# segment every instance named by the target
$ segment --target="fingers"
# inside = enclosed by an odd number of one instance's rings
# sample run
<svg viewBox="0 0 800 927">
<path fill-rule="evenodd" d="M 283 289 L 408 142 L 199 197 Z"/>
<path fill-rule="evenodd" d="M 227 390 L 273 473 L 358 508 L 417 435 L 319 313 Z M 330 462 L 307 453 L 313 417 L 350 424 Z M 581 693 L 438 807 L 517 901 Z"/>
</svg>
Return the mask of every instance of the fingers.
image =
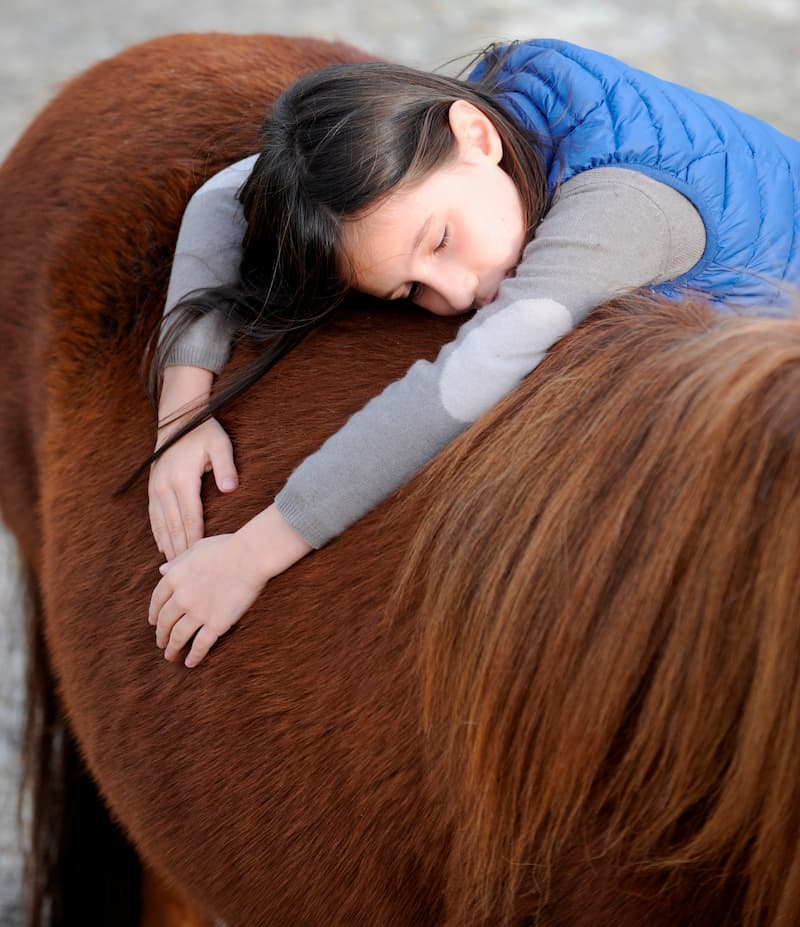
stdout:
<svg viewBox="0 0 800 927">
<path fill-rule="evenodd" d="M 168 560 L 171 560 L 188 548 L 187 536 L 181 512 L 181 507 L 177 496 L 172 489 L 163 490 L 157 490 L 155 496 L 151 498 L 149 510 L 152 530 L 158 548 Z"/>
<path fill-rule="evenodd" d="M 164 658 L 170 661 L 176 660 L 189 641 L 195 636 L 184 664 L 190 668 L 198 665 L 206 656 L 219 639 L 219 635 L 196 619 L 189 616 L 175 600 L 170 581 L 165 578 L 158 583 L 152 595 L 147 622 L 156 627 L 156 646 L 164 650 Z"/>
<path fill-rule="evenodd" d="M 188 654 L 184 662 L 186 667 L 190 668 L 194 667 L 200 663 L 219 639 L 219 635 L 215 634 L 210 628 L 204 626 L 197 631 Z"/>
<path fill-rule="evenodd" d="M 165 577 L 158 582 L 151 596 L 148 614 L 148 623 L 153 626 L 156 625 L 164 607 L 173 594 L 173 588 L 170 579 Z"/>
<path fill-rule="evenodd" d="M 170 577 L 164 577 L 157 585 L 151 598 L 150 613 L 148 619 L 156 628 L 156 645 L 161 649 L 165 649 L 172 640 L 177 626 L 182 620 L 183 624 L 175 637 L 176 644 L 182 637 L 184 645 L 194 632 L 189 630 L 190 621 L 184 621 L 187 617 L 185 607 L 177 601 Z M 199 626 L 199 622 L 195 622 L 194 630 Z"/>
<path fill-rule="evenodd" d="M 158 548 L 169 561 L 182 553 L 204 535 L 204 519 L 199 480 L 191 483 L 185 483 L 174 489 L 172 487 L 153 489 L 149 509 L 151 528 Z"/>
<path fill-rule="evenodd" d="M 149 485 L 149 507 L 151 528 L 158 548 L 168 560 L 172 560 L 204 536 L 204 516 L 200 492 L 203 473 L 212 469 L 217 487 L 222 493 L 234 491 L 240 485 L 234 461 L 232 444 L 228 436 L 216 420 L 210 419 L 185 436 L 159 458 L 151 469 Z"/>
<path fill-rule="evenodd" d="M 184 662 L 190 668 L 197 666 L 206 656 L 219 639 L 219 635 L 206 626 L 200 626 L 196 620 L 181 612 L 177 607 L 171 608 L 168 602 L 157 621 L 156 642 L 157 646 L 164 650 L 164 659 L 171 661 L 175 661 L 191 639 L 191 646 Z"/>
<path fill-rule="evenodd" d="M 148 511 L 151 529 L 158 551 L 164 555 L 167 559 L 171 559 L 174 555 L 170 545 L 168 550 L 167 539 L 168 533 L 166 529 L 166 524 L 161 505 L 151 496 Z"/>
<path fill-rule="evenodd" d="M 217 487 L 222 492 L 231 492 L 239 486 L 238 475 L 234 462 L 232 445 L 227 435 L 223 431 L 209 449 L 210 461 Z"/>
<path fill-rule="evenodd" d="M 150 624 L 156 625 L 156 646 L 163 650 L 165 659 L 174 660 L 200 627 L 200 622 L 186 614 L 181 606 L 176 601 L 166 580 L 161 580 L 153 593 L 151 605 L 151 613 L 148 618 Z M 212 635 L 215 639 L 205 648 L 204 655 L 216 639 L 216 635 Z M 158 591 L 165 586 L 169 592 Z M 159 605 L 165 594 L 169 596 Z"/>
<path fill-rule="evenodd" d="M 242 568 L 246 549 L 236 534 L 224 534 L 198 540 L 190 549 L 159 567 L 161 577 L 151 594 L 147 621 L 155 628 L 156 645 L 163 650 L 166 660 L 177 660 L 186 649 L 186 666 L 195 666 L 202 661 L 221 635 L 228 631 L 248 608 L 263 585 L 258 568 L 254 570 L 255 577 Z"/>
<path fill-rule="evenodd" d="M 173 539 L 176 553 L 181 553 L 202 537 L 204 532 L 204 523 L 202 502 L 200 494 L 199 481 L 196 487 L 190 487 L 177 494 L 177 501 L 180 514 L 182 533 L 179 531 Z M 178 548 L 178 542 L 181 538 L 186 546 Z"/>
<path fill-rule="evenodd" d="M 164 658 L 171 661 L 176 659 L 187 643 L 198 630 L 198 623 L 189 616 L 184 614 L 177 619 L 172 626 L 167 638 L 159 642 L 160 627 L 157 631 L 157 645 L 164 648 Z"/>
</svg>

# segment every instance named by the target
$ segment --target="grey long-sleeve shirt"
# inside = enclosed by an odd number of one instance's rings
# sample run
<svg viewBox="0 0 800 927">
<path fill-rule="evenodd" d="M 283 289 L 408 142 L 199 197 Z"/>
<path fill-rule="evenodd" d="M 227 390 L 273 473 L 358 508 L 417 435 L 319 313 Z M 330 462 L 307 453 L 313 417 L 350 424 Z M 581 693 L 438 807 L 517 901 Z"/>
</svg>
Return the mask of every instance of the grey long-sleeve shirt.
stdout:
<svg viewBox="0 0 800 927">
<path fill-rule="evenodd" d="M 418 360 L 401 380 L 395 381 L 352 417 L 292 473 L 275 502 L 288 522 L 315 548 L 324 545 L 409 479 L 442 448 L 518 384 L 540 362 L 549 347 L 599 305 L 616 294 L 638 286 L 657 284 L 684 274 L 700 259 L 705 246 L 704 222 L 688 200 L 672 188 L 631 169 L 601 168 L 584 172 L 564 183 L 525 251 L 515 276 L 503 281 L 496 301 L 480 310 L 461 327 L 455 340 L 444 346 L 433 362 Z M 237 280 L 243 222 L 235 193 L 253 165 L 252 157 L 216 175 L 192 197 L 181 227 L 166 308 L 190 290 Z M 228 336 L 225 326 L 213 319 L 202 329 L 194 325 L 172 354 L 171 363 L 191 363 L 218 371 L 227 356 Z"/>
</svg>

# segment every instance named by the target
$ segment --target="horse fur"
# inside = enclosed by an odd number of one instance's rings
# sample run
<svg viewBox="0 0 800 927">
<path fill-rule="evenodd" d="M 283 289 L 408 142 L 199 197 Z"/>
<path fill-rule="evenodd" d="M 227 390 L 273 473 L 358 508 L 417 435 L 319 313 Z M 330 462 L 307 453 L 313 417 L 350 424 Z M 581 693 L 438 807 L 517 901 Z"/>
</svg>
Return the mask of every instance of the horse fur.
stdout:
<svg viewBox="0 0 800 927">
<path fill-rule="evenodd" d="M 9 357 L 2 371 L 1 509 L 36 577 L 45 672 L 34 691 L 34 712 L 56 693 L 55 729 L 38 730 L 40 757 L 49 757 L 61 724 L 137 854 L 170 886 L 231 926 L 316 925 L 615 927 L 684 924 L 791 924 L 800 921 L 797 851 L 786 845 L 798 808 L 796 659 L 797 537 L 793 526 L 783 552 L 773 537 L 781 509 L 799 524 L 785 475 L 797 461 L 797 403 L 770 390 L 797 367 L 797 322 L 765 322 L 749 332 L 756 347 L 727 353 L 729 377 L 715 380 L 712 359 L 724 340 L 709 309 L 628 301 L 569 335 L 515 394 L 446 450 L 418 479 L 325 549 L 276 579 L 201 667 L 191 672 L 161 659 L 145 616 L 159 561 L 147 524 L 144 480 L 120 497 L 113 492 L 152 447 L 154 418 L 142 390 L 138 363 L 161 310 L 179 219 L 192 190 L 219 167 L 255 150 L 260 119 L 281 86 L 305 69 L 366 56 L 344 45 L 266 36 L 192 36 L 164 38 L 132 49 L 73 80 L 37 119 L 0 169 L 2 296 L 0 334 Z M 232 496 L 204 491 L 207 533 L 231 531 L 266 505 L 294 466 L 376 391 L 452 336 L 454 322 L 354 298 L 221 416 L 234 441 L 242 485 Z M 646 389 L 653 363 L 671 389 L 688 377 L 709 407 L 724 406 L 726 427 L 710 438 L 700 426 L 689 444 L 656 385 Z M 720 439 L 747 420 L 736 455 L 768 448 L 746 485 L 755 534 L 701 532 L 743 512 Z M 656 466 L 663 450 L 705 481 L 692 529 L 681 535 L 678 477 Z M 726 565 L 724 594 L 704 599 L 706 578 L 690 567 L 708 549 Z M 739 625 L 718 627 L 721 607 L 755 595 L 760 609 Z M 664 529 L 674 532 L 672 574 L 656 568 Z M 761 374 L 750 393 L 730 391 L 755 355 Z M 57 780 L 39 814 L 59 817 Z M 679 748 L 696 740 L 715 749 L 683 759 Z M 771 368 L 767 359 L 786 335 L 785 359 Z M 692 395 L 682 395 L 688 420 L 701 422 Z M 660 435 L 661 451 L 641 457 L 648 436 Z M 231 365 L 246 364 L 250 349 L 240 345 Z M 62 904 L 61 923 L 77 923 Z"/>
</svg>

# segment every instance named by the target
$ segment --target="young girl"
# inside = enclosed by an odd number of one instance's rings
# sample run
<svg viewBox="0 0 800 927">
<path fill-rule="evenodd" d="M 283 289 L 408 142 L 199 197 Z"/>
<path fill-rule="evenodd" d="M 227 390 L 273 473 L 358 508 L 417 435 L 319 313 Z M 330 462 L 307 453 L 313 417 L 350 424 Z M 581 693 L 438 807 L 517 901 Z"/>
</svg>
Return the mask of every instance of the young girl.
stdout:
<svg viewBox="0 0 800 927">
<path fill-rule="evenodd" d="M 800 143 L 718 101 L 648 75 L 607 56 L 558 41 L 531 41 L 488 53 L 466 82 L 386 63 L 335 66 L 300 79 L 279 98 L 265 126 L 263 151 L 217 174 L 191 199 L 181 227 L 167 299 L 168 314 L 153 366 L 162 374 L 158 457 L 150 473 L 150 515 L 154 538 L 167 560 L 151 601 L 149 619 L 167 659 L 177 659 L 191 639 L 185 665 L 194 667 L 251 604 L 267 580 L 342 531 L 396 488 L 529 373 L 552 344 L 597 306 L 621 291 L 646 285 L 677 297 L 684 288 L 699 289 L 721 303 L 742 307 L 778 306 L 800 277 Z M 262 372 L 335 306 L 351 287 L 385 299 L 406 299 L 437 315 L 478 311 L 433 363 L 417 362 L 296 469 L 272 504 L 233 534 L 202 539 L 201 477 L 210 468 L 222 492 L 238 484 L 230 442 L 212 412 Z M 270 344 L 258 369 L 208 403 L 213 377 L 225 363 L 231 339 L 245 334 Z M 208 417 L 194 428 L 190 415 L 203 403 Z"/>
</svg>

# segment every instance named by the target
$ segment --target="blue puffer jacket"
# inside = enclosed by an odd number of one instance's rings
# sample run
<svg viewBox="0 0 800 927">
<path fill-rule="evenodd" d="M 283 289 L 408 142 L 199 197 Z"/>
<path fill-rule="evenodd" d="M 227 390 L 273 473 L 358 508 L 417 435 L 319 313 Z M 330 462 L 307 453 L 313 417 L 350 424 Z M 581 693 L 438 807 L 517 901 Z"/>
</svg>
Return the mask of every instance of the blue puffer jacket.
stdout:
<svg viewBox="0 0 800 927">
<path fill-rule="evenodd" d="M 550 186 L 594 167 L 617 166 L 638 170 L 679 190 L 694 204 L 705 222 L 707 242 L 702 258 L 689 273 L 659 289 L 673 296 L 680 285 L 698 288 L 736 304 L 750 306 L 783 302 L 790 288 L 800 286 L 800 143 L 778 132 L 769 125 L 718 100 L 659 79 L 608 56 L 561 41 L 537 40 L 516 46 L 503 65 L 496 92 L 500 103 L 536 138 L 553 141 L 542 149 Z M 472 80 L 483 72 L 483 63 L 469 76 Z"/>
</svg>

